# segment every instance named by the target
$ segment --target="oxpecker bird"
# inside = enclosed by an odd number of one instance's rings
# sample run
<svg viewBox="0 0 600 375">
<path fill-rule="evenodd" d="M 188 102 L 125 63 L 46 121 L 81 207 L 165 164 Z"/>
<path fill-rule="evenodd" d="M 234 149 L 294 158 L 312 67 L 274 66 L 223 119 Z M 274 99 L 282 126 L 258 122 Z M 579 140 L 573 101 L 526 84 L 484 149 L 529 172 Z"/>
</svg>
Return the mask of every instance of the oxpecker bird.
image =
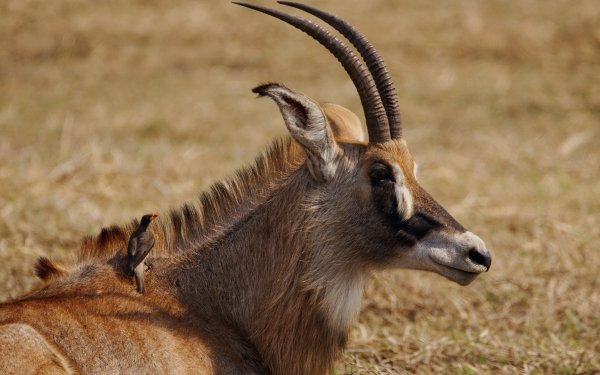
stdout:
<svg viewBox="0 0 600 375">
<path fill-rule="evenodd" d="M 155 242 L 154 236 L 151 231 L 148 230 L 148 227 L 153 220 L 159 215 L 155 214 L 147 214 L 142 217 L 139 225 L 131 235 L 129 239 L 128 248 L 128 259 L 130 270 L 134 275 L 136 280 L 137 288 L 140 293 L 144 293 L 144 262 L 143 262 L 153 247 Z"/>
</svg>

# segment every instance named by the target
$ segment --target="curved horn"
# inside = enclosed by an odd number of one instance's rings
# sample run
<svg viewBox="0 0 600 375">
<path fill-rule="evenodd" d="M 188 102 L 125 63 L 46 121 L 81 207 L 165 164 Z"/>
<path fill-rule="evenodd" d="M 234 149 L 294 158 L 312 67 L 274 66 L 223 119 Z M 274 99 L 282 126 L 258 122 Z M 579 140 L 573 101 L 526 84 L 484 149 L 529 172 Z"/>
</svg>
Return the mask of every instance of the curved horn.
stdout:
<svg viewBox="0 0 600 375">
<path fill-rule="evenodd" d="M 256 5 L 244 3 L 234 2 L 234 4 L 240 5 L 272 16 L 281 20 L 297 28 L 310 36 L 330 51 L 342 65 L 354 84 L 358 92 L 364 112 L 366 120 L 370 143 L 382 143 L 390 139 L 390 135 L 388 122 L 385 110 L 373 79 L 367 69 L 360 60 L 343 42 L 326 30 L 311 21 L 276 10 Z"/>
<path fill-rule="evenodd" d="M 402 138 L 401 116 L 398 99 L 392 78 L 387 68 L 383 59 L 369 40 L 357 29 L 346 21 L 337 16 L 320 10 L 305 4 L 285 1 L 278 1 L 278 3 L 305 11 L 324 21 L 346 37 L 357 50 L 364 60 L 375 82 L 386 111 L 390 128 L 391 136 L 393 139 Z"/>
</svg>

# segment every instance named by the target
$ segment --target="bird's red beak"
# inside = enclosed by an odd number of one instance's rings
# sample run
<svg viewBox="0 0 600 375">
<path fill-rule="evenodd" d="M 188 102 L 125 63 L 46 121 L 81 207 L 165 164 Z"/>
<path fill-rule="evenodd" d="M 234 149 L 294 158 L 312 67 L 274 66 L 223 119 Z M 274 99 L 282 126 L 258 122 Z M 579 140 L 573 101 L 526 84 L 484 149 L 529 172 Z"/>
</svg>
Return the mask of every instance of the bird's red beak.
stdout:
<svg viewBox="0 0 600 375">
<path fill-rule="evenodd" d="M 158 214 L 154 213 L 153 213 L 151 217 L 152 221 L 153 220 L 159 216 Z"/>
</svg>

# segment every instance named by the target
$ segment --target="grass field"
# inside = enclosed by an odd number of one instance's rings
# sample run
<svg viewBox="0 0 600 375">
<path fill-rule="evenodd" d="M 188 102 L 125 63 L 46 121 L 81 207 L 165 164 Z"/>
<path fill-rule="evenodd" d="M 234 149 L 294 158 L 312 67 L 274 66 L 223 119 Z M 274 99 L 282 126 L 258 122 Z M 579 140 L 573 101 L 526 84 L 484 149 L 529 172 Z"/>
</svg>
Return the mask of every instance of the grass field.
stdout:
<svg viewBox="0 0 600 375">
<path fill-rule="evenodd" d="M 457 2 L 376 0 L 356 2 L 320 1 L 319 6 L 343 16 L 369 35 L 386 59 L 396 81 L 404 117 L 405 136 L 420 167 L 421 184 L 462 223 L 483 238 L 494 255 L 492 270 L 464 289 L 436 275 L 411 271 L 394 271 L 375 275 L 366 289 L 363 310 L 338 373 L 499 374 L 600 374 L 600 21 L 600 7 L 596 1 L 465 1 Z M 33 285 L 32 263 L 41 254 L 68 261 L 81 238 L 107 225 L 126 222 L 150 210 L 161 212 L 193 198 L 212 182 L 249 163 L 272 139 L 286 133 L 281 117 L 272 102 L 256 99 L 249 89 L 265 81 L 280 81 L 316 99 L 342 104 L 360 113 L 359 101 L 348 78 L 330 55 L 308 37 L 274 20 L 223 1 L 111 0 L 96 2 L 80 0 L 5 0 L 0 3 L 0 275 L 0 300 L 16 296 Z"/>
</svg>

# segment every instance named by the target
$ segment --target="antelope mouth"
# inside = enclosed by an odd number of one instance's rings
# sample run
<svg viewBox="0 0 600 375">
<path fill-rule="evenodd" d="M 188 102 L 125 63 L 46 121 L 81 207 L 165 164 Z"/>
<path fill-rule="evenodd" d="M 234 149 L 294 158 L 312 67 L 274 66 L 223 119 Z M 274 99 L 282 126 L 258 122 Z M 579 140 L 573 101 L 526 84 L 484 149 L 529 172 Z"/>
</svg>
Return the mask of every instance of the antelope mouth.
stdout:
<svg viewBox="0 0 600 375">
<path fill-rule="evenodd" d="M 463 286 L 467 285 L 474 281 L 477 276 L 484 271 L 474 270 L 466 270 L 458 268 L 437 262 L 435 259 L 431 259 L 435 264 L 437 269 L 436 271 L 441 275 L 452 281 L 453 281 Z"/>
<path fill-rule="evenodd" d="M 468 285 L 481 273 L 488 271 L 491 265 L 491 256 L 484 244 L 477 236 L 468 231 L 460 234 L 450 234 L 440 233 L 419 243 L 418 250 L 423 258 L 427 258 L 430 270 L 435 272 L 461 285 Z"/>
</svg>

